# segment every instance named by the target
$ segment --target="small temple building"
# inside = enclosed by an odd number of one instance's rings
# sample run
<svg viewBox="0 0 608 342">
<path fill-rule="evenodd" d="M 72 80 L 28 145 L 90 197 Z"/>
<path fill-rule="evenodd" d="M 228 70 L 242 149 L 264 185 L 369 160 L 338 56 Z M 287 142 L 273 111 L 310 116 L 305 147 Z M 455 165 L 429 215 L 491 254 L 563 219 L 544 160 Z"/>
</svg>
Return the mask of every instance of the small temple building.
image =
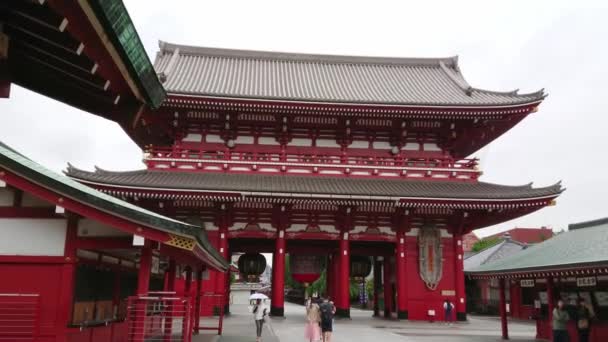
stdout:
<svg viewBox="0 0 608 342">
<path fill-rule="evenodd" d="M 577 301 L 582 298 L 595 314 L 595 319 L 591 320 L 590 329 L 590 341 L 595 342 L 606 341 L 608 337 L 608 264 L 608 218 L 568 225 L 568 232 L 558 234 L 552 238 L 508 257 L 484 264 L 467 271 L 468 277 L 476 279 L 496 280 L 499 284 L 500 310 L 503 338 L 508 339 L 508 311 L 515 312 L 522 310 L 529 311 L 537 323 L 537 339 L 552 339 L 551 323 L 553 310 L 558 300 L 563 300 L 571 318 L 568 327 L 571 341 L 578 341 L 576 323 L 576 309 Z"/>
</svg>

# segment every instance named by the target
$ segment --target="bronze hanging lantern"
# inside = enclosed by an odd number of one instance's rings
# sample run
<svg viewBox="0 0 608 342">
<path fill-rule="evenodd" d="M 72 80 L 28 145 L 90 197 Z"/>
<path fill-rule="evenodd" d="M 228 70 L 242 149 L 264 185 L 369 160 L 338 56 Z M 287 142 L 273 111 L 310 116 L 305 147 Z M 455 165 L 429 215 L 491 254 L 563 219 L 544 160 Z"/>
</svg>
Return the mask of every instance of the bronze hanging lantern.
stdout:
<svg viewBox="0 0 608 342">
<path fill-rule="evenodd" d="M 266 270 L 266 258 L 262 254 L 258 253 L 247 253 L 240 256 L 237 263 L 238 264 L 239 272 L 245 276 L 249 281 L 253 281 Z"/>
<path fill-rule="evenodd" d="M 361 281 L 371 273 L 372 267 L 372 263 L 370 258 L 366 256 L 362 256 L 352 255 L 350 262 L 350 274 L 353 278 Z"/>
</svg>

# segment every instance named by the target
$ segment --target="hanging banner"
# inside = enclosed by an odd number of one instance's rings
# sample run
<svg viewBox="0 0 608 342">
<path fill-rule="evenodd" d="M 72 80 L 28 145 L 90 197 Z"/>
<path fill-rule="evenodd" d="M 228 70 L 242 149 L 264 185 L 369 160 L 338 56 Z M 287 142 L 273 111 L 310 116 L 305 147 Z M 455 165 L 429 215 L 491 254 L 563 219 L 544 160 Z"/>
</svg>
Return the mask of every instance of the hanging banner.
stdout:
<svg viewBox="0 0 608 342">
<path fill-rule="evenodd" d="M 443 261 L 441 237 L 441 233 L 439 229 L 433 226 L 423 226 L 418 233 L 419 255 L 419 268 L 420 276 L 430 290 L 435 290 L 442 277 L 442 271 Z"/>
</svg>

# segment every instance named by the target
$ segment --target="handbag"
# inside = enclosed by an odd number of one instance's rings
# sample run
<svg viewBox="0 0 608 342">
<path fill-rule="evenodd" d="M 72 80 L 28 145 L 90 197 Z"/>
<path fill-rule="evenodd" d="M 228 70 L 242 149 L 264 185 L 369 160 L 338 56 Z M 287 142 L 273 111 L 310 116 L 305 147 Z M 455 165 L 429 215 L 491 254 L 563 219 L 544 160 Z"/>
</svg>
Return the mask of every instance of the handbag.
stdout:
<svg viewBox="0 0 608 342">
<path fill-rule="evenodd" d="M 589 320 L 587 319 L 579 319 L 577 323 L 578 330 L 579 329 L 588 329 L 589 327 Z"/>
</svg>

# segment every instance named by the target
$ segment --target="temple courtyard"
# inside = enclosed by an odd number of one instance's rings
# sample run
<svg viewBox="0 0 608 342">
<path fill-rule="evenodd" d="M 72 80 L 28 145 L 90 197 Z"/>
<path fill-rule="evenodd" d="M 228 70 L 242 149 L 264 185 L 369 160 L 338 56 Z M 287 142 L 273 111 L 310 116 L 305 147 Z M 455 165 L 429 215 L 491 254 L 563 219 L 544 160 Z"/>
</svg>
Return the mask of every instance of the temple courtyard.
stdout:
<svg viewBox="0 0 608 342">
<path fill-rule="evenodd" d="M 371 312 L 351 308 L 352 319 L 337 320 L 334 326 L 334 333 L 333 342 L 344 342 L 348 341 L 367 342 L 419 341 L 424 342 L 444 341 L 448 339 L 455 342 L 463 341 L 500 341 L 500 320 L 496 317 L 469 316 L 467 322 L 461 322 L 448 325 L 442 322 L 419 322 L 378 319 L 370 317 Z M 231 308 L 232 314 L 224 320 L 224 331 L 222 336 L 202 335 L 192 337 L 194 342 L 236 342 L 255 341 L 254 333 L 255 329 L 254 323 L 245 305 L 233 305 Z M 303 334 L 304 328 L 304 307 L 286 302 L 285 309 L 286 319 L 271 319 L 270 324 L 264 326 L 263 341 L 268 342 L 305 341 Z M 535 341 L 535 326 L 533 321 L 509 321 L 510 339 L 516 341 Z"/>
</svg>

